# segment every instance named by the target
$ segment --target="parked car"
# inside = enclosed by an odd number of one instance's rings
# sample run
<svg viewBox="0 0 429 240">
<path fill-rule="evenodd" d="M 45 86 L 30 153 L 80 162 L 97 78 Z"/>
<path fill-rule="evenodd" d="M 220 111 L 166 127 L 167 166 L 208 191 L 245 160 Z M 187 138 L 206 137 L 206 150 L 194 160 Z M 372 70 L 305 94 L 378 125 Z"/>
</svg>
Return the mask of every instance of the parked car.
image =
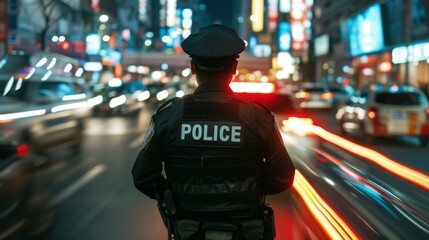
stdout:
<svg viewBox="0 0 429 240">
<path fill-rule="evenodd" d="M 333 105 L 334 101 L 334 93 L 326 85 L 313 83 L 307 83 L 302 86 L 298 91 L 293 94 L 293 99 L 296 106 L 301 109 L 331 109 Z"/>
<path fill-rule="evenodd" d="M 90 116 L 91 110 L 90 104 L 91 94 L 83 78 L 51 71 L 53 69 L 63 69 L 57 65 L 66 64 L 56 55 L 45 55 L 46 57 L 39 57 L 39 61 L 29 66 L 24 65 L 14 70 L 18 71 L 11 74 L 0 74 L 0 143 L 11 147 L 25 145 L 31 153 L 45 155 L 60 149 L 69 148 L 77 152 L 82 144 L 82 135 L 86 118 Z M 16 64 L 8 61 L 8 56 L 0 62 L 4 62 L 0 69 L 8 69 L 10 64 Z"/>
<path fill-rule="evenodd" d="M 376 136 L 390 137 L 397 136 L 414 136 L 418 137 L 422 146 L 426 146 L 429 141 L 429 104 L 427 99 L 422 91 L 415 87 L 393 85 L 389 86 L 383 85 L 372 85 L 359 91 L 343 106 L 339 108 L 336 114 L 336 119 L 338 120 L 341 131 L 345 133 L 359 133 L 365 135 L 369 140 Z"/>
<path fill-rule="evenodd" d="M 45 239 L 55 221 L 56 212 L 54 207 L 48 203 L 52 196 L 49 180 L 38 177 L 37 173 L 38 171 L 35 164 L 35 157 L 30 157 L 25 147 L 12 148 L 8 145 L 0 144 L 0 239 Z"/>
</svg>

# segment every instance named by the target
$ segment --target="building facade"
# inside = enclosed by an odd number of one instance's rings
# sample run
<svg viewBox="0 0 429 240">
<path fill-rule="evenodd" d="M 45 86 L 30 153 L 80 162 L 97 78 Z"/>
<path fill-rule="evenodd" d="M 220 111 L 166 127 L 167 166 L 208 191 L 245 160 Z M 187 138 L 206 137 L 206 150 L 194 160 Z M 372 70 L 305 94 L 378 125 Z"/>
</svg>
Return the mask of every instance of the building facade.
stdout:
<svg viewBox="0 0 429 240">
<path fill-rule="evenodd" d="M 311 57 L 315 63 L 316 81 L 349 85 L 357 87 L 372 83 L 401 83 L 419 86 L 423 82 L 429 82 L 428 67 L 429 47 L 426 43 L 429 39 L 429 20 L 427 14 L 429 10 L 429 2 L 422 0 L 393 0 L 381 1 L 359 0 L 320 0 L 314 1 L 313 12 L 313 35 L 310 40 L 311 50 Z"/>
</svg>

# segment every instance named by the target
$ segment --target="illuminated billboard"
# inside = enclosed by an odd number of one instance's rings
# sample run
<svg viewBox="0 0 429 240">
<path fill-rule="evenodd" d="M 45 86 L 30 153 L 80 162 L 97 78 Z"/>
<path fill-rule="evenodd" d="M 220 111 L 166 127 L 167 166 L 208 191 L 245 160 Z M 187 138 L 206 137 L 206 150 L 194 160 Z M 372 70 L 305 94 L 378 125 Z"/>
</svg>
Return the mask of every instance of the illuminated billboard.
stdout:
<svg viewBox="0 0 429 240">
<path fill-rule="evenodd" d="M 288 51 L 290 50 L 291 42 L 291 32 L 290 34 L 291 27 L 289 22 L 281 22 L 280 24 L 279 22 L 278 33 L 278 42 L 279 46 L 278 47 L 280 51 Z"/>
<path fill-rule="evenodd" d="M 312 18 L 311 12 L 312 2 L 310 1 L 299 0 L 295 0 L 291 2 L 290 22 L 292 42 L 291 45 L 291 49 L 299 51 L 305 50 L 304 48 L 304 44 L 307 40 L 310 35 L 311 31 L 310 32 L 311 24 L 311 16 Z"/>
<path fill-rule="evenodd" d="M 273 30 L 277 28 L 277 21 L 279 16 L 278 5 L 278 0 L 268 0 L 268 25 L 271 30 Z"/>
<path fill-rule="evenodd" d="M 325 34 L 315 38 L 314 43 L 314 55 L 317 56 L 321 56 L 325 55 L 329 53 L 329 35 L 327 34 Z"/>
<path fill-rule="evenodd" d="M 262 0 L 252 0 L 252 16 L 251 14 L 252 30 L 255 32 L 260 32 L 263 30 L 264 26 L 264 1 Z"/>
<path fill-rule="evenodd" d="M 384 40 L 382 20 L 381 13 L 381 8 L 379 4 L 374 4 L 361 13 L 360 13 L 354 17 L 347 20 L 350 55 L 355 56 L 375 52 L 383 50 L 384 46 Z"/>
<path fill-rule="evenodd" d="M 291 9 L 291 1 L 289 0 L 280 0 L 280 5 L 279 3 L 280 7 L 280 12 L 285 13 L 289 13 Z"/>
</svg>

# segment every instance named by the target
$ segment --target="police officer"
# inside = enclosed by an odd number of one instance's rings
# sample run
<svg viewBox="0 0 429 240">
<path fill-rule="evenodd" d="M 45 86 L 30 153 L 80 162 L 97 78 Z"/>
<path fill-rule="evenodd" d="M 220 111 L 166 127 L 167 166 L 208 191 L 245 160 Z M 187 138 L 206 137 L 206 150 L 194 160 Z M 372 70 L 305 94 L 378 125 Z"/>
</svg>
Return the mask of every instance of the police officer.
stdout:
<svg viewBox="0 0 429 240">
<path fill-rule="evenodd" d="M 236 72 L 239 55 L 245 48 L 245 42 L 230 28 L 215 24 L 201 29 L 184 40 L 181 45 L 183 49 L 191 58 L 191 72 L 196 75 L 198 86 L 194 93 L 186 96 L 168 101 L 160 107 L 152 117 L 143 145 L 132 170 L 135 187 L 149 197 L 155 199 L 157 190 L 154 185 L 172 190 L 177 210 L 178 221 L 189 219 L 206 222 L 211 219 L 228 222 L 229 220 L 242 217 L 247 219 L 258 218 L 258 209 L 264 204 L 265 196 L 280 193 L 290 188 L 294 178 L 294 166 L 286 150 L 276 124 L 274 114 L 261 104 L 236 96 L 230 88 L 229 84 Z M 244 226 L 245 239 L 261 239 L 260 233 L 251 234 L 246 232 L 258 232 L 258 226 Z M 189 232 L 182 235 L 180 239 L 191 239 Z M 197 224 L 197 230 L 201 231 L 202 225 Z M 162 173 L 164 163 L 165 177 Z M 179 231 L 182 226 L 178 223 Z M 185 225 L 188 230 L 190 225 Z"/>
</svg>

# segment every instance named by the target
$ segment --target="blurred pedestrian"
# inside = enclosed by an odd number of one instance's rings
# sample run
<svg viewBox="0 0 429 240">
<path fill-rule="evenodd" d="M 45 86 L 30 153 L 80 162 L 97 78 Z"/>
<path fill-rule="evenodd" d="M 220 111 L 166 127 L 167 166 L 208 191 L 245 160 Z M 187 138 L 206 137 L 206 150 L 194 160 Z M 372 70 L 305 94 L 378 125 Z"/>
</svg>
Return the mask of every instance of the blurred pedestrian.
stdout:
<svg viewBox="0 0 429 240">
<path fill-rule="evenodd" d="M 159 108 L 153 116 L 142 147 L 133 167 L 132 172 L 136 188 L 149 197 L 157 200 L 165 223 L 169 229 L 169 236 L 174 235 L 174 239 L 263 239 L 274 239 L 275 235 L 274 219 L 272 209 L 265 202 L 265 195 L 277 194 L 291 188 L 294 178 L 294 166 L 285 147 L 273 113 L 263 105 L 239 97 L 231 91 L 229 84 L 236 72 L 239 55 L 245 48 L 245 42 L 230 28 L 215 24 L 201 29 L 184 40 L 181 45 L 183 49 L 191 58 L 191 69 L 199 85 L 193 94 L 169 100 Z M 162 173 L 164 164 L 165 177 Z M 226 235 L 230 238 L 220 238 Z"/>
</svg>

